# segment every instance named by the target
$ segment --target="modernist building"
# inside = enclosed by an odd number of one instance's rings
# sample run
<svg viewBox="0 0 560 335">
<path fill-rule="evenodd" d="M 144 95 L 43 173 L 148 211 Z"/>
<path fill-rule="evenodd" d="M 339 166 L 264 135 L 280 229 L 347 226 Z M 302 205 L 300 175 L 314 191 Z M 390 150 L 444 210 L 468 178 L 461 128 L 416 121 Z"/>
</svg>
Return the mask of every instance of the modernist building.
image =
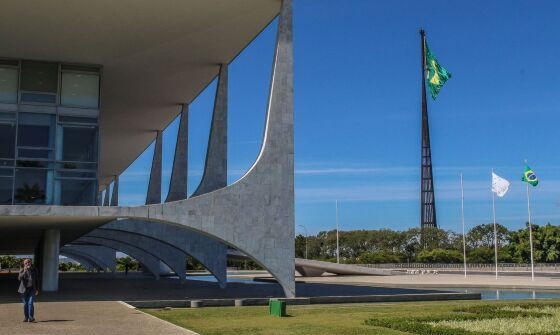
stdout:
<svg viewBox="0 0 560 335">
<path fill-rule="evenodd" d="M 7 0 L 0 3 L 0 10 L 7 14 L 0 22 L 0 34 L 4 47 L 0 53 L 0 254 L 34 254 L 40 270 L 44 290 L 58 290 L 58 255 L 64 254 L 94 268 L 114 270 L 116 249 L 136 258 L 157 277 L 162 263 L 183 278 L 187 254 L 197 258 L 225 285 L 227 248 L 234 248 L 257 261 L 277 278 L 288 296 L 295 295 L 294 272 L 293 93 L 291 0 L 236 0 L 90 1 L 64 1 L 26 2 Z M 271 79 L 268 109 L 257 113 L 266 113 L 266 124 L 261 151 L 249 171 L 235 183 L 227 186 L 227 65 L 277 16 L 278 30 Z M 188 106 L 215 76 L 219 76 L 203 179 L 194 194 L 187 198 Z M 118 177 L 155 139 L 155 149 L 145 206 L 128 207 L 118 206 Z M 181 118 L 169 191 L 161 204 L 162 131 L 177 115 Z"/>
</svg>

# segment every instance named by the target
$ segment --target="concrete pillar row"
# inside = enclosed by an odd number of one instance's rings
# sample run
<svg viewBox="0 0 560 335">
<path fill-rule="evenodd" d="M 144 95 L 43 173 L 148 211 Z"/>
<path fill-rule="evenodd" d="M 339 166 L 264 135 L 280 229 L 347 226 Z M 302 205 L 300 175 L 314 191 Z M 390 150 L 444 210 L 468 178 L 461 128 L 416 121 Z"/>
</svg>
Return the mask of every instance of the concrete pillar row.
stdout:
<svg viewBox="0 0 560 335">
<path fill-rule="evenodd" d="M 90 238 L 102 238 L 102 239 L 124 243 L 139 249 L 163 262 L 179 276 L 181 282 L 184 282 L 185 278 L 187 254 L 182 250 L 164 242 L 142 235 L 132 232 L 120 231 L 98 228 L 82 237 Z"/>
<path fill-rule="evenodd" d="M 104 195 L 103 206 L 109 206 L 110 204 L 110 196 L 109 192 L 110 188 L 110 184 L 109 183 L 105 189 Z"/>
<path fill-rule="evenodd" d="M 68 252 L 80 255 L 93 261 L 105 272 L 108 270 L 114 273 L 116 270 L 116 253 L 113 249 L 105 247 L 93 245 L 75 244 L 68 244 L 61 248 L 61 253 Z"/>
<path fill-rule="evenodd" d="M 108 247 L 113 249 L 116 251 L 121 251 L 140 262 L 146 269 L 153 274 L 157 281 L 160 279 L 160 260 L 149 253 L 139 248 L 126 243 L 114 240 L 110 240 L 102 238 L 94 237 L 82 237 L 75 241 L 81 243 L 93 244 Z"/>
<path fill-rule="evenodd" d="M 48 229 L 44 231 L 43 240 L 43 245 L 41 265 L 42 268 L 40 272 L 42 278 L 41 282 L 43 291 L 58 291 L 59 268 L 60 234 L 60 229 Z"/>
<path fill-rule="evenodd" d="M 161 192 L 162 170 L 162 131 L 157 131 L 157 133 L 154 150 L 149 182 L 146 200 L 146 205 L 153 204 L 157 204 L 161 203 Z"/>
<path fill-rule="evenodd" d="M 94 234 L 100 231 L 111 231 L 111 235 L 118 236 L 121 232 L 126 232 L 139 235 L 168 244 L 178 249 L 200 261 L 217 279 L 220 287 L 225 288 L 227 284 L 227 246 L 223 243 L 215 239 L 192 230 L 188 230 L 179 226 L 150 221 L 135 220 L 127 219 L 115 220 L 93 231 L 89 234 Z M 160 251 L 155 248 L 151 248 L 151 252 L 158 256 Z"/>
<path fill-rule="evenodd" d="M 173 201 L 182 200 L 187 198 L 188 163 L 188 111 L 188 104 L 182 104 L 182 111 L 180 115 L 180 121 L 177 138 L 174 157 L 172 170 L 169 187 L 169 191 L 165 202 L 169 202 Z"/>
<path fill-rule="evenodd" d="M 196 196 L 210 192 L 227 186 L 227 130 L 228 88 L 228 64 L 221 64 L 220 69 L 218 83 L 216 90 L 215 100 L 208 143 L 203 176 L 199 185 L 192 196 Z"/>
<path fill-rule="evenodd" d="M 65 251 L 64 249 L 61 249 L 60 255 L 65 256 L 80 263 L 88 272 L 92 272 L 96 269 L 102 270 L 101 269 L 102 267 L 94 262 L 93 260 L 89 259 L 84 255 L 80 255 Z"/>
<path fill-rule="evenodd" d="M 60 251 L 60 255 L 62 255 L 73 259 L 81 263 L 85 263 L 84 266 L 88 271 L 92 271 L 96 269 L 100 271 L 107 271 L 108 266 L 98 259 L 93 258 L 88 255 L 83 254 L 75 250 L 69 250 L 64 247 Z"/>
<path fill-rule="evenodd" d="M 263 141 L 258 157 L 247 173 L 234 183 L 218 190 L 184 200 L 140 206 L 95 207 L 91 206 L 0 206 L 0 214 L 7 216 L 47 216 L 58 219 L 97 217 L 97 219 L 107 221 L 124 218 L 163 223 L 194 231 L 214 238 L 243 252 L 269 271 L 282 287 L 287 298 L 295 296 L 295 253 L 294 240 L 295 236 L 294 217 L 294 157 L 293 78 L 292 15 L 292 0 L 282 0 L 280 11 L 273 68 Z"/>
<path fill-rule="evenodd" d="M 119 176 L 115 176 L 114 179 L 112 193 L 110 204 L 112 206 L 118 206 L 118 202 L 119 186 Z"/>
</svg>

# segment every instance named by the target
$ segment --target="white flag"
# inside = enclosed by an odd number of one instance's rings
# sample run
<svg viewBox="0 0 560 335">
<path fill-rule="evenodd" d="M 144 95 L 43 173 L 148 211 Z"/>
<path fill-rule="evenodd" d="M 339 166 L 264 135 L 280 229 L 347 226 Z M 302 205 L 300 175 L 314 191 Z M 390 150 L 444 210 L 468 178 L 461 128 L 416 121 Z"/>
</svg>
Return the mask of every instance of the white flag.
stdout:
<svg viewBox="0 0 560 335">
<path fill-rule="evenodd" d="M 510 182 L 503 178 L 492 172 L 492 192 L 497 193 L 495 194 L 499 197 L 503 197 L 507 192 L 509 188 L 510 184 Z"/>
</svg>

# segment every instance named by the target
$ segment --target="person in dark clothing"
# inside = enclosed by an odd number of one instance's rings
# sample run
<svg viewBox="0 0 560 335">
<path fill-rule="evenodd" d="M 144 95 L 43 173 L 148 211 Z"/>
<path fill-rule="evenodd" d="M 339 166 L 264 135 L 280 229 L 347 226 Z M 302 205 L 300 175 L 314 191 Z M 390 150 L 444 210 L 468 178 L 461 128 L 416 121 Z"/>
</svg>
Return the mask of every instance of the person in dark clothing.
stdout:
<svg viewBox="0 0 560 335">
<path fill-rule="evenodd" d="M 23 267 L 24 268 L 20 269 L 18 278 L 20 282 L 18 291 L 21 295 L 22 301 L 24 305 L 24 322 L 35 322 L 34 315 L 34 297 L 38 295 L 39 293 L 38 277 L 36 269 L 32 267 L 32 263 L 31 259 L 25 259 L 23 262 Z"/>
</svg>

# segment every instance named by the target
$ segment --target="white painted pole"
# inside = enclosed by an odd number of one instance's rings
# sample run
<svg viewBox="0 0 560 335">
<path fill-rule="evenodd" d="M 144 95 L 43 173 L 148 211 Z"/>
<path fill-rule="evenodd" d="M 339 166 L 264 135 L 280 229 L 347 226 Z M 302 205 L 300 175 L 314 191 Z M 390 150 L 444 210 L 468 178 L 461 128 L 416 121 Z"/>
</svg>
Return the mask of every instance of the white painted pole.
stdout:
<svg viewBox="0 0 560 335">
<path fill-rule="evenodd" d="M 337 263 L 340 263 L 339 241 L 339 204 L 337 199 L 336 202 L 336 249 Z"/>
<path fill-rule="evenodd" d="M 467 276 L 467 268 L 466 247 L 465 227 L 464 216 L 464 196 L 463 179 L 463 175 L 461 172 L 460 176 L 461 186 L 461 219 L 462 225 L 463 241 L 464 261 L 464 273 L 465 279 Z"/>
<path fill-rule="evenodd" d="M 493 214 L 493 227 L 494 231 L 495 257 L 495 275 L 496 281 L 498 278 L 498 247 L 497 234 L 496 221 L 495 200 L 495 193 L 492 189 L 492 194 Z M 492 168 L 492 179 L 493 177 L 494 171 Z"/>
<path fill-rule="evenodd" d="M 531 273 L 532 281 L 534 281 L 534 266 L 533 247 L 532 230 L 531 215 L 530 196 L 529 187 L 529 183 L 526 183 L 527 196 L 528 210 L 528 227 L 529 231 L 530 247 L 531 268 Z"/>
</svg>

